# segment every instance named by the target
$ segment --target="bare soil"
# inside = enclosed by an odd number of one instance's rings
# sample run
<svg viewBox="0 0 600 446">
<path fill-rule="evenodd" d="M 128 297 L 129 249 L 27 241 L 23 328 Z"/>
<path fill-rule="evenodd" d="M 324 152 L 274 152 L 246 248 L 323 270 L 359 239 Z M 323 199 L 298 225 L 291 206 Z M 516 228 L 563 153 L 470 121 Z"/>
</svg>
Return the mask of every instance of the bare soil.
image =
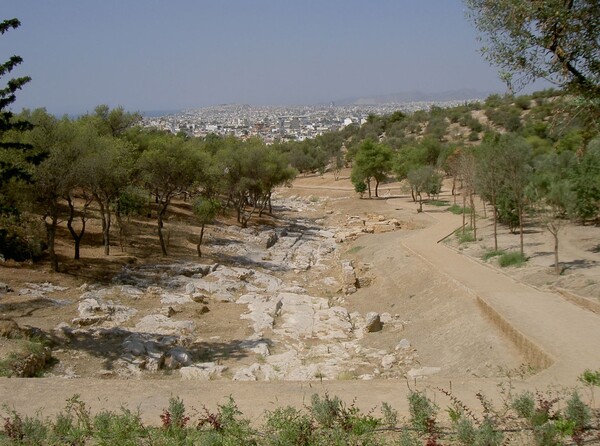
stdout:
<svg viewBox="0 0 600 446">
<path fill-rule="evenodd" d="M 252 218 L 251 226 L 261 230 L 286 224 L 298 217 L 310 220 L 324 229 L 343 228 L 350 217 L 376 215 L 400 221 L 400 229 L 392 232 L 365 234 L 338 244 L 336 263 L 304 272 L 282 271 L 277 273 L 281 280 L 303 286 L 313 295 L 339 298 L 350 313 L 388 312 L 402 324 L 386 326 L 379 332 L 365 334 L 359 344 L 365 348 L 392 352 L 401 339 L 408 339 L 415 354 L 413 363 L 397 366 L 405 368 L 440 368 L 430 382 L 452 382 L 474 392 L 482 387 L 490 389 L 527 362 L 527 358 L 507 333 L 484 312 L 470 293 L 459 283 L 404 245 L 402 241 L 432 225 L 445 208 L 425 205 L 425 213 L 417 213 L 417 208 L 399 183 L 381 185 L 378 198 L 361 199 L 352 189 L 346 170 L 337 182 L 331 174 L 298 177 L 291 188 L 278 189 L 275 198 L 301 197 L 314 205 L 301 212 L 288 209 L 263 218 Z M 71 260 L 72 244 L 65 228 L 61 228 L 58 246 L 61 268 L 59 273 L 50 272 L 48 260 L 33 264 L 7 261 L 0 264 L 0 281 L 10 286 L 15 292 L 0 294 L 0 317 L 13 319 L 22 327 L 34 327 L 50 335 L 58 324 L 77 318 L 77 305 L 83 290 L 94 284 L 107 284 L 126 265 L 156 264 L 172 261 L 198 261 L 195 244 L 199 233 L 186 202 L 176 202 L 166 226 L 170 258 L 161 258 L 155 220 L 142 218 L 132 220 L 127 228 L 122 250 L 115 234 L 110 256 L 103 256 L 99 220 L 91 220 L 81 248 L 81 261 Z M 500 276 L 544 290 L 560 290 L 571 305 L 590 303 L 590 313 L 600 301 L 600 227 L 567 224 L 560 237 L 561 276 L 553 273 L 553 241 L 551 235 L 531 221 L 525 233 L 525 251 L 529 259 L 523 267 L 501 269 L 495 259 L 484 262 L 481 256 L 492 246 L 490 217 L 484 219 L 481 207 L 477 242 L 459 245 L 452 235 L 445 242 L 449 263 L 456 251 L 497 271 Z M 13 379 L 0 379 L 2 398 L 27 411 L 40 407 L 35 396 L 38 381 L 46 391 L 56 383 L 56 401 L 44 403 L 51 411 L 61 407 L 69 391 L 93 398 L 106 392 L 104 405 L 114 405 L 116 401 L 139 402 L 150 380 L 158 395 L 162 395 L 149 410 L 156 412 L 171 388 L 182 390 L 178 375 L 166 372 L 129 380 L 125 385 L 110 372 L 122 339 L 81 338 L 69 343 L 54 338 L 53 357 L 58 360 L 42 380 L 31 379 L 23 388 L 25 393 L 12 397 L 5 393 Z M 202 355 L 203 339 L 212 357 L 224 365 L 255 362 L 257 357 L 235 349 L 236 342 L 250 335 L 249 322 L 239 318 L 248 309 L 243 305 L 214 301 L 208 305 L 208 313 L 185 307 L 172 317 L 178 320 L 193 320 L 197 323 L 198 355 Z M 291 384 L 286 388 L 265 388 L 253 383 L 223 384 L 245 402 L 272 397 L 280 403 L 298 403 L 300 396 L 313 391 L 312 385 Z M 211 246 L 236 242 L 218 228 L 235 224 L 231 216 L 221 216 L 215 226 L 208 228 L 201 262 L 239 265 L 240 258 L 224 258 Z M 362 285 L 355 294 L 346 295 L 325 285 L 327 276 L 339 276 L 340 259 L 352 259 Z M 333 385 L 337 392 L 373 400 L 368 387 L 346 381 Z M 500 228 L 499 246 L 510 251 L 518 248 L 519 235 Z M 156 307 L 156 301 L 142 299 L 127 303 L 139 311 L 132 325 L 146 312 Z M 23 340 L 0 338 L 0 358 L 21 347 Z M 65 288 L 47 291 L 39 298 L 27 291 L 45 283 Z M 357 369 L 341 379 L 351 379 L 369 370 Z M 387 400 L 388 384 L 381 383 L 381 400 Z M 218 400 L 224 393 L 216 390 L 206 401 Z M 71 388 L 59 380 L 65 377 L 75 378 Z M 585 364 L 572 364 L 573 370 L 581 372 Z M 446 235 L 456 229 L 453 222 L 446 227 Z M 446 192 L 440 198 L 452 202 L 453 198 Z M 254 406 L 255 412 L 271 408 Z"/>
</svg>

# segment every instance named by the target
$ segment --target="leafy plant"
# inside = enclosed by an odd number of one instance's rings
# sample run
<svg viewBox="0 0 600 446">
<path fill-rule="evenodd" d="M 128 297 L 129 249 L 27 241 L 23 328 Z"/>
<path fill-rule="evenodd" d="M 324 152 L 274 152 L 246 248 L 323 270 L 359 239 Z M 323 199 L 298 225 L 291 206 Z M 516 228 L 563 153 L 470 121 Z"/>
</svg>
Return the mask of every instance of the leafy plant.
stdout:
<svg viewBox="0 0 600 446">
<path fill-rule="evenodd" d="M 493 250 L 487 250 L 482 257 L 485 262 L 491 258 L 503 255 L 505 251 L 503 250 L 495 250 L 491 249 Z"/>
<path fill-rule="evenodd" d="M 517 251 L 513 251 L 511 252 L 506 252 L 499 256 L 499 265 L 502 267 L 513 266 L 518 267 L 524 264 L 528 259 L 521 253 Z"/>
</svg>

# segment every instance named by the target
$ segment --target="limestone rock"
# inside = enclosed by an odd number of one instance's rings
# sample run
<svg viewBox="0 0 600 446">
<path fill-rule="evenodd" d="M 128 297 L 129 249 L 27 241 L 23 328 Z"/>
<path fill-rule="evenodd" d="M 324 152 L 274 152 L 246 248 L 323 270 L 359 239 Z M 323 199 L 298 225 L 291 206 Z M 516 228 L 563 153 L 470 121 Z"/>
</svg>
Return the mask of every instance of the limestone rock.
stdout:
<svg viewBox="0 0 600 446">
<path fill-rule="evenodd" d="M 397 345 L 395 348 L 396 351 L 401 350 L 406 350 L 410 349 L 411 345 L 409 341 L 406 339 L 402 339 Z"/>
<path fill-rule="evenodd" d="M 187 350 L 177 347 L 170 350 L 165 354 L 164 361 L 164 368 L 169 369 L 177 369 L 186 366 L 190 366 L 192 363 L 192 356 Z"/>
<path fill-rule="evenodd" d="M 381 368 L 385 370 L 390 369 L 391 369 L 394 364 L 396 361 L 396 356 L 392 354 L 388 354 L 383 357 L 381 361 Z"/>
<path fill-rule="evenodd" d="M 407 372 L 407 378 L 413 380 L 427 377 L 435 374 L 441 371 L 441 368 L 437 367 L 423 367 L 418 369 L 414 368 Z"/>
<path fill-rule="evenodd" d="M 351 260 L 342 261 L 341 267 L 342 271 L 342 281 L 343 291 L 347 294 L 351 294 L 357 291 L 357 287 L 358 283 L 353 264 Z"/>
<path fill-rule="evenodd" d="M 227 366 L 218 365 L 212 361 L 207 363 L 201 363 L 195 364 L 191 366 L 185 367 L 180 368 L 179 370 L 182 380 L 208 380 L 218 378 L 220 378 L 222 373 L 227 370 Z"/>
<path fill-rule="evenodd" d="M 261 370 L 261 366 L 257 363 L 255 363 L 248 367 L 242 368 L 237 370 L 233 377 L 233 381 L 257 381 L 257 373 Z"/>
<path fill-rule="evenodd" d="M 365 332 L 377 332 L 382 330 L 383 326 L 379 314 L 375 312 L 370 312 L 366 314 L 365 322 Z"/>
<path fill-rule="evenodd" d="M 192 321 L 174 321 L 163 315 L 159 314 L 154 314 L 143 317 L 135 326 L 136 330 L 147 333 L 171 335 L 191 334 L 195 329 L 195 323 Z"/>
<path fill-rule="evenodd" d="M 278 239 L 277 233 L 274 231 L 269 231 L 265 233 L 263 233 L 261 239 L 262 237 L 263 244 L 266 249 L 268 249 L 272 247 L 277 243 Z"/>
</svg>

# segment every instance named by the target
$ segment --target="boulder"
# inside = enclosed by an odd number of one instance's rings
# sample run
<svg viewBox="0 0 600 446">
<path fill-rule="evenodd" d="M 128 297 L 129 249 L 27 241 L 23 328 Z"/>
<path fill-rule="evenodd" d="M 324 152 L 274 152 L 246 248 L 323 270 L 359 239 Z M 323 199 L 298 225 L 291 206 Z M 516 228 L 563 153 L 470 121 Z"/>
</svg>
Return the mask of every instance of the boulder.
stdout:
<svg viewBox="0 0 600 446">
<path fill-rule="evenodd" d="M 177 369 L 186 366 L 190 366 L 192 363 L 192 355 L 186 350 L 180 347 L 177 347 L 170 350 L 165 354 L 163 366 L 167 369 Z"/>
<path fill-rule="evenodd" d="M 243 368 L 237 370 L 232 379 L 235 381 L 257 381 L 257 373 L 261 370 L 261 366 L 257 363 L 255 363 L 250 366 Z"/>
<path fill-rule="evenodd" d="M 377 332 L 382 330 L 383 326 L 379 314 L 375 312 L 370 312 L 366 314 L 365 322 L 365 332 Z"/>
<path fill-rule="evenodd" d="M 212 361 L 207 363 L 200 363 L 185 367 L 180 368 L 179 370 L 182 380 L 208 380 L 221 377 L 221 375 L 227 368 L 226 366 L 218 365 Z"/>
</svg>

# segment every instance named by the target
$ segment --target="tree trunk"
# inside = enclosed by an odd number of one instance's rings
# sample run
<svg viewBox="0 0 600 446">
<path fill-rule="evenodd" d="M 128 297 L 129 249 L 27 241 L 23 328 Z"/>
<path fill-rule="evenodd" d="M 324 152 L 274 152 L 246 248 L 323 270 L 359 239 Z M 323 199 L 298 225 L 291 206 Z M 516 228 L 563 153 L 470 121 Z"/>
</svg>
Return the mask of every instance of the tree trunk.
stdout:
<svg viewBox="0 0 600 446">
<path fill-rule="evenodd" d="M 494 241 L 494 250 L 497 251 L 498 249 L 497 225 L 497 212 L 496 201 L 495 196 L 492 197 L 493 215 L 493 221 Z"/>
<path fill-rule="evenodd" d="M 85 232 L 86 224 L 86 210 L 89 203 L 88 201 L 84 206 L 83 212 L 81 217 L 82 227 L 79 233 L 76 232 L 73 226 L 73 222 L 75 217 L 75 209 L 74 204 L 70 196 L 67 196 L 67 202 L 70 210 L 69 215 L 67 222 L 67 227 L 74 241 L 74 259 L 79 261 L 80 257 L 80 243 L 83 236 Z"/>
<path fill-rule="evenodd" d="M 378 188 L 380 183 L 379 180 L 376 180 L 375 189 L 375 197 L 379 198 L 378 197 Z"/>
<path fill-rule="evenodd" d="M 555 273 L 557 276 L 560 275 L 559 260 L 559 252 L 558 254 L 559 244 L 558 231 L 551 231 L 554 238 L 554 248 L 555 268 Z"/>
<path fill-rule="evenodd" d="M 104 243 L 104 251 L 105 255 L 109 255 L 110 253 L 110 237 L 111 217 L 110 210 L 108 210 L 108 206 L 107 205 L 106 213 L 104 216 L 103 220 L 106 222 L 104 226 L 104 237 L 103 235 Z"/>
<path fill-rule="evenodd" d="M 54 272 L 58 272 L 58 259 L 55 250 L 55 242 L 56 230 L 58 222 L 56 216 L 52 216 L 50 222 L 51 223 L 46 223 L 47 236 L 48 244 L 48 250 L 50 255 L 51 267 Z"/>
<path fill-rule="evenodd" d="M 470 195 L 471 215 L 471 224 L 473 231 L 473 236 L 476 241 L 477 239 L 477 232 L 476 219 L 475 204 L 474 195 L 472 192 Z"/>
<path fill-rule="evenodd" d="M 106 255 L 110 255 L 110 229 L 111 223 L 110 202 L 104 202 L 99 196 L 95 196 L 96 200 L 99 205 L 101 213 L 102 231 L 103 236 L 104 254 Z"/>
<path fill-rule="evenodd" d="M 465 210 L 466 204 L 466 196 L 463 190 L 462 196 L 463 200 L 462 219 L 462 231 L 463 235 L 465 234 L 466 220 L 466 214 Z"/>
<path fill-rule="evenodd" d="M 372 198 L 371 189 L 371 181 L 369 177 L 367 180 L 368 192 L 368 196 L 370 200 Z"/>
<path fill-rule="evenodd" d="M 522 256 L 524 256 L 524 248 L 523 219 L 523 215 L 522 204 L 519 203 L 517 207 L 518 213 L 519 222 L 520 242 L 520 251 Z"/>
<path fill-rule="evenodd" d="M 159 213 L 157 219 L 158 233 L 161 249 L 162 255 L 164 256 L 168 256 L 168 254 L 163 234 L 162 230 L 163 226 L 163 217 L 162 213 Z"/>
<path fill-rule="evenodd" d="M 203 239 L 205 227 L 205 225 L 203 222 L 201 226 L 201 231 L 198 243 L 197 244 L 197 249 L 198 257 L 200 258 L 202 255 L 201 250 L 201 246 Z"/>
</svg>

